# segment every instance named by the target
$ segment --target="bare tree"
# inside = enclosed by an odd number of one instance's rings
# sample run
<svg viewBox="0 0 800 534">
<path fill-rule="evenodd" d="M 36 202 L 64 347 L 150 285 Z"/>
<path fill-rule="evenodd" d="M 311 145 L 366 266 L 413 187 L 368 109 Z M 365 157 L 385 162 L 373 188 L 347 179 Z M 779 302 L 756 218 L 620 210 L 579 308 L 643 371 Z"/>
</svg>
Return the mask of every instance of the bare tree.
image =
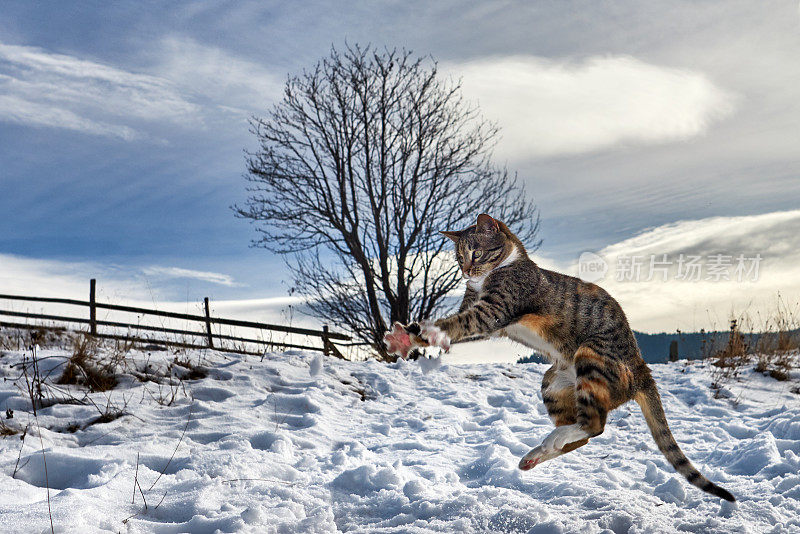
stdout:
<svg viewBox="0 0 800 534">
<path fill-rule="evenodd" d="M 439 230 L 464 228 L 480 212 L 488 212 L 513 227 L 533 251 L 537 246 L 538 216 L 535 206 L 527 200 L 515 176 L 492 164 L 489 156 L 499 131 L 462 98 L 459 83 L 439 77 L 436 63 L 406 51 L 388 50 L 382 52 L 356 46 L 340 51 L 334 49 L 312 69 L 287 79 L 282 100 L 263 118 L 251 119 L 251 132 L 257 137 L 260 148 L 247 154 L 249 197 L 245 205 L 235 207 L 238 215 L 252 220 L 261 236 L 253 244 L 287 256 L 296 289 L 307 298 L 312 313 L 352 332 L 358 339 L 371 343 L 383 358 L 387 357 L 381 339 L 389 324 L 433 317 L 454 301 L 445 298 L 462 282 L 459 271 Z"/>
</svg>

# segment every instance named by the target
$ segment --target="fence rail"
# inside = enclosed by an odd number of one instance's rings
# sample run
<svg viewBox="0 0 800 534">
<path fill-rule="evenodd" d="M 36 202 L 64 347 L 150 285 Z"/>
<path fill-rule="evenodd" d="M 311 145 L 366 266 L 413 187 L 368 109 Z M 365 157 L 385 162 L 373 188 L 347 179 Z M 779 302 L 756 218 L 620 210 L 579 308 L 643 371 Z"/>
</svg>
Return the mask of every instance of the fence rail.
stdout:
<svg viewBox="0 0 800 534">
<path fill-rule="evenodd" d="M 351 341 L 351 337 L 344 334 L 329 331 L 327 325 L 320 330 L 216 317 L 211 316 L 209 298 L 203 300 L 204 315 L 189 314 L 97 302 L 96 297 L 96 279 L 91 279 L 90 284 L 90 297 L 88 301 L 61 298 L 0 294 L 0 300 L 9 300 L 58 304 L 89 308 L 88 318 L 16 311 L 0 309 L 0 315 L 60 323 L 88 325 L 90 335 L 100 338 L 124 340 L 140 343 L 151 343 L 188 348 L 216 348 L 223 351 L 247 354 L 262 354 L 263 352 L 248 351 L 244 348 L 225 346 L 214 341 L 232 341 L 269 347 L 292 348 L 321 351 L 326 355 L 332 355 L 345 359 L 332 340 Z M 97 319 L 97 309 L 198 322 L 203 331 L 196 331 Z M 306 345 L 243 337 L 214 332 L 212 325 L 249 328 L 266 331 L 320 338 L 322 346 Z M 112 328 L 125 328 L 131 330 L 196 337 L 204 339 L 204 343 L 173 340 L 163 338 L 159 339 L 126 334 L 98 332 L 98 326 Z M 47 325 L 11 322 L 0 322 L 0 326 L 18 328 L 41 328 Z"/>
</svg>

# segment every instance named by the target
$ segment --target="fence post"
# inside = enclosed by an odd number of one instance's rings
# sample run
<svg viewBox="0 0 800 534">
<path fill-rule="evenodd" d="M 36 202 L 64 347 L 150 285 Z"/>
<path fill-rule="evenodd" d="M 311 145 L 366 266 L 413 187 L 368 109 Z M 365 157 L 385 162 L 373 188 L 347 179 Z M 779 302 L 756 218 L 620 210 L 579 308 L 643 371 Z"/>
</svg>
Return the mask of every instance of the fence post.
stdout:
<svg viewBox="0 0 800 534">
<path fill-rule="evenodd" d="M 672 340 L 669 347 L 669 361 L 674 362 L 678 361 L 679 357 L 678 346 L 678 341 Z"/>
<path fill-rule="evenodd" d="M 90 305 L 90 332 L 93 336 L 97 334 L 96 313 L 96 279 L 90 279 L 90 295 L 89 299 Z"/>
<path fill-rule="evenodd" d="M 322 338 L 323 344 L 323 353 L 326 357 L 330 354 L 328 333 L 329 329 L 327 325 L 323 325 L 323 334 Z"/>
<path fill-rule="evenodd" d="M 212 349 L 214 348 L 213 343 L 213 337 L 212 333 L 210 317 L 210 313 L 209 298 L 205 296 L 204 303 L 206 322 L 207 335 L 208 347 Z"/>
</svg>

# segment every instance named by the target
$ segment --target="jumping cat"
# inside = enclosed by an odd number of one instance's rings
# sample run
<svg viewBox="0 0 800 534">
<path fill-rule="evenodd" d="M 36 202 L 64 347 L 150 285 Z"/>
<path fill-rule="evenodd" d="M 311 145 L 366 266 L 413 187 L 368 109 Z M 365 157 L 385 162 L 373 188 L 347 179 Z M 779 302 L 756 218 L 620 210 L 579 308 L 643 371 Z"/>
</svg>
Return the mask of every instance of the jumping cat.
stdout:
<svg viewBox="0 0 800 534">
<path fill-rule="evenodd" d="M 529 258 L 521 241 L 501 222 L 481 213 L 476 224 L 461 231 L 441 232 L 456 243 L 457 259 L 468 286 L 458 313 L 432 322 L 413 323 L 406 326 L 395 323 L 393 331 L 383 337 L 389 352 L 405 358 L 412 347 L 437 346 L 449 351 L 451 342 L 474 337 L 505 336 L 546 355 L 552 364 L 543 377 L 542 396 L 548 412 L 556 427 L 541 444 L 523 457 L 518 467 L 526 470 L 587 444 L 589 439 L 603 433 L 608 412 L 633 399 L 639 404 L 657 446 L 672 466 L 691 483 L 702 490 L 729 501 L 736 501 L 732 494 L 708 480 L 691 464 L 679 447 L 669 428 L 655 381 L 642 357 L 625 315 L 617 301 L 597 285 L 539 267 Z"/>
</svg>

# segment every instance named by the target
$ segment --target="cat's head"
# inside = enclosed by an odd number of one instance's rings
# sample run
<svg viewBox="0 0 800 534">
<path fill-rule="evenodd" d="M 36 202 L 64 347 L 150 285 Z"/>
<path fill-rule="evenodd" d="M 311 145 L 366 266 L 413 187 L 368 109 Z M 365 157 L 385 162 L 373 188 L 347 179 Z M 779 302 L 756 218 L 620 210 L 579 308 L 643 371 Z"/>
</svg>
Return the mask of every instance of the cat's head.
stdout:
<svg viewBox="0 0 800 534">
<path fill-rule="evenodd" d="M 507 259 L 518 246 L 515 238 L 504 224 L 485 214 L 478 215 L 476 224 L 460 231 L 442 231 L 441 233 L 455 242 L 456 256 L 464 278 L 468 280 L 480 280 Z"/>
</svg>

